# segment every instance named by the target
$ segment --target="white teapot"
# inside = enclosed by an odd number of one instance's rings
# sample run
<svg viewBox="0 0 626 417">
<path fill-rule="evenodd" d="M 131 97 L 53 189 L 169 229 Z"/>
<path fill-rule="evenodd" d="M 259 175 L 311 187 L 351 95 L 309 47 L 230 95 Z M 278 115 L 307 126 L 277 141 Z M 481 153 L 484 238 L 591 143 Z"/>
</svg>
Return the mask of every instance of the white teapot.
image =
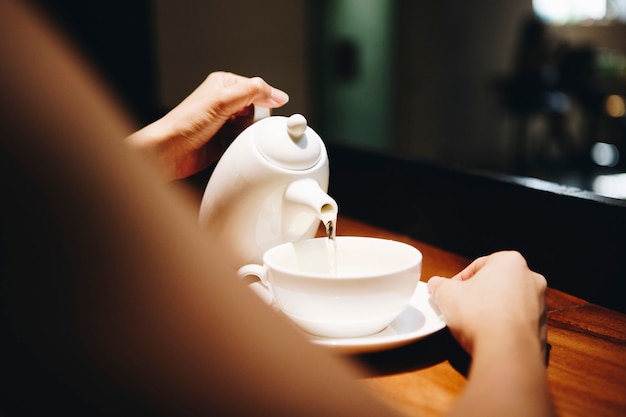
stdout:
<svg viewBox="0 0 626 417">
<path fill-rule="evenodd" d="M 245 264 L 262 263 L 262 255 L 269 249 L 280 244 L 313 237 L 318 229 L 320 220 L 327 227 L 334 227 L 338 210 L 336 202 L 327 194 L 329 178 L 329 165 L 326 149 L 319 135 L 308 126 L 305 118 L 298 113 L 289 117 L 281 116 L 270 116 L 253 123 L 236 138 L 221 157 L 207 184 L 200 208 L 199 221 L 202 228 L 215 239 L 223 250 L 224 259 L 235 272 Z"/>
</svg>

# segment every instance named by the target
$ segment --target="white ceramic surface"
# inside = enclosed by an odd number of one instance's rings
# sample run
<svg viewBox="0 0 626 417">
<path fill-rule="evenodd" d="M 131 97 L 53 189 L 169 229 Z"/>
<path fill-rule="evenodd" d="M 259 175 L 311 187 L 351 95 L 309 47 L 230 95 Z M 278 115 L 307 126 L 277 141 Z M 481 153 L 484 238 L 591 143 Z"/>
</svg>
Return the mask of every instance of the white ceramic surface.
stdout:
<svg viewBox="0 0 626 417">
<path fill-rule="evenodd" d="M 414 342 L 437 332 L 447 326 L 439 310 L 430 299 L 426 283 L 420 281 L 409 304 L 402 313 L 383 330 L 375 334 L 361 337 L 347 338 L 330 338 L 305 334 L 313 343 L 330 348 L 341 353 L 354 354 L 378 351 L 399 347 Z"/>
<path fill-rule="evenodd" d="M 323 142 L 316 132 L 311 129 L 302 115 L 295 114 L 289 117 L 281 116 L 265 117 L 251 125 L 234 140 L 220 159 L 209 179 L 201 204 L 199 216 L 199 224 L 211 238 L 220 242 L 224 261 L 235 271 L 243 265 L 253 262 L 260 263 L 265 251 L 280 244 L 313 237 L 321 222 L 336 221 L 337 204 L 327 193 L 329 178 L 328 156 Z"/>
<path fill-rule="evenodd" d="M 265 284 L 275 305 L 306 332 L 327 337 L 359 337 L 380 332 L 402 313 L 413 295 L 420 279 L 422 260 L 422 255 L 416 248 L 400 242 L 374 238 L 338 236 L 335 241 L 336 246 L 327 238 L 312 239 L 280 245 L 267 251 L 263 257 L 264 265 L 254 264 L 246 265 L 239 270 L 240 278 L 255 274 Z"/>
</svg>

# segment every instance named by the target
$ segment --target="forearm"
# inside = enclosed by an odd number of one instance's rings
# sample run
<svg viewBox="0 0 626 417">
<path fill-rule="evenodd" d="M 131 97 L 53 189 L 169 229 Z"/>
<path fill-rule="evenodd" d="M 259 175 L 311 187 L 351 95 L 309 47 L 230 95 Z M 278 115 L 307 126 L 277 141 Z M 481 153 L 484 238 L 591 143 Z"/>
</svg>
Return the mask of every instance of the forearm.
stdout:
<svg viewBox="0 0 626 417">
<path fill-rule="evenodd" d="M 41 363 L 44 369 L 33 377 L 47 376 L 47 385 L 66 387 L 77 400 L 87 398 L 95 409 L 120 415 L 131 414 L 124 398 L 162 415 L 386 415 L 390 412 L 359 388 L 351 368 L 310 343 L 220 267 L 220 242 L 210 242 L 199 232 L 195 210 L 181 203 L 179 194 L 155 181 L 152 173 L 119 143 L 128 127 L 69 54 L 41 22 L 33 22 L 12 2 L 0 2 L 0 33 L 15 42 L 0 44 L 0 51 L 8 58 L 0 62 L 0 74 L 6 77 L 8 87 L 0 99 L 3 108 L 12 108 L 1 117 L 5 141 L 0 141 L 0 167 L 3 189 L 0 228 L 3 232 L 2 269 L 1 325 L 15 330 L 13 339 L 24 345 L 25 367 L 3 376 L 6 381 L 18 380 Z M 5 394 L 33 397 L 50 392 L 17 392 L 21 387 L 12 385 Z M 65 414 L 46 401 L 39 402 L 47 414 Z M 30 61 L 36 58 L 46 62 L 45 67 Z M 33 54 L 13 54 L 28 49 Z"/>
<path fill-rule="evenodd" d="M 498 338 L 498 332 L 492 332 L 490 337 L 483 337 L 475 347 L 467 385 L 458 402 L 448 416 L 478 416 L 482 417 L 495 416 L 531 416 L 538 417 L 554 415 L 547 387 L 547 375 L 543 351 L 540 340 L 534 334 L 520 332 L 512 337 Z"/>
<path fill-rule="evenodd" d="M 173 127 L 169 126 L 167 119 L 158 119 L 125 138 L 124 141 L 131 149 L 155 167 L 155 172 L 161 176 L 161 180 L 166 181 L 170 181 L 179 177 L 177 170 L 177 165 L 176 156 L 178 153 L 174 147 L 180 142 Z"/>
<path fill-rule="evenodd" d="M 177 108 L 173 111 L 130 135 L 125 140 L 126 144 L 156 167 L 163 180 L 168 181 L 184 178 L 201 171 L 218 159 L 235 137 L 252 122 L 252 113 L 248 112 L 232 118 L 222 125 L 219 123 L 211 124 L 211 131 L 188 122 L 185 118 L 176 114 Z"/>
</svg>

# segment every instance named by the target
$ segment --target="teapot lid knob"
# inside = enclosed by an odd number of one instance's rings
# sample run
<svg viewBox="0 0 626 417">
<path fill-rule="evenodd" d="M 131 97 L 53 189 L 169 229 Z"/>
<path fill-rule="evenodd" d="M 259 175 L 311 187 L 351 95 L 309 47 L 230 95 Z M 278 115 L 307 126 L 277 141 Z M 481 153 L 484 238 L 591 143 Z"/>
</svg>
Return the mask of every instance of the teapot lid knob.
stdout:
<svg viewBox="0 0 626 417">
<path fill-rule="evenodd" d="M 254 130 L 254 141 L 257 149 L 263 157 L 271 163 L 282 168 L 290 170 L 306 170 L 317 164 L 321 157 L 323 149 L 321 139 L 312 129 L 307 126 L 307 121 L 302 114 L 294 114 L 289 117 L 279 116 L 272 116 L 259 121 L 249 127 Z"/>
<path fill-rule="evenodd" d="M 306 130 L 307 126 L 307 122 L 304 116 L 300 114 L 292 114 L 287 120 L 287 130 L 292 140 L 297 141 L 300 139 Z"/>
</svg>

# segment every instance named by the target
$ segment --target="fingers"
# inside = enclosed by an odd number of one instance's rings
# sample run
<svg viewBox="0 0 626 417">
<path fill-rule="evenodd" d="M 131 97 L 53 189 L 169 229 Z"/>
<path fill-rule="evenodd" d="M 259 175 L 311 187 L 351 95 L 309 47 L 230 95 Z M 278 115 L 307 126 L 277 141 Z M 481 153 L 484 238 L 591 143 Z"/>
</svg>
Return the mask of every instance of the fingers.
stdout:
<svg viewBox="0 0 626 417">
<path fill-rule="evenodd" d="M 427 287 L 429 294 L 433 294 L 435 290 L 435 287 L 442 281 L 446 279 L 438 276 L 434 276 L 429 279 L 427 283 Z"/>
<path fill-rule="evenodd" d="M 428 280 L 427 285 L 428 291 L 432 299 L 436 304 L 440 305 L 442 299 L 442 295 L 447 291 L 445 287 L 449 286 L 453 286 L 459 284 L 458 280 L 449 279 L 437 276 L 433 276 Z"/>
<path fill-rule="evenodd" d="M 477 258 L 461 271 L 448 280 L 453 281 L 465 281 L 471 279 L 490 264 L 504 264 L 499 266 L 499 268 L 504 268 L 505 271 L 512 271 L 512 268 L 519 268 L 523 266 L 525 270 L 528 268 L 523 257 L 519 253 L 512 251 L 503 251 L 490 254 L 490 255 Z M 435 276 L 430 279 L 428 283 L 428 288 L 429 292 L 435 300 L 435 294 L 436 288 L 445 278 Z"/>
<path fill-rule="evenodd" d="M 461 280 L 461 281 L 469 279 L 473 277 L 487 262 L 489 257 L 488 256 L 484 256 L 476 259 L 468 266 L 462 270 L 462 271 L 455 275 L 452 279 L 457 280 Z"/>
<path fill-rule="evenodd" d="M 488 256 L 484 256 L 476 259 L 469 265 L 450 279 L 456 281 L 463 281 L 467 280 L 471 278 L 482 269 L 487 262 L 489 257 Z M 428 284 L 428 289 L 430 294 L 433 294 L 436 286 L 443 280 L 448 280 L 445 278 L 437 276 L 434 276 L 429 279 Z"/>
<path fill-rule="evenodd" d="M 288 102 L 289 96 L 283 91 L 273 87 L 268 84 L 260 77 L 255 77 L 248 80 L 252 87 L 251 89 L 254 97 L 252 103 L 256 105 L 273 108 L 282 106 Z"/>
<path fill-rule="evenodd" d="M 223 116 L 228 117 L 253 104 L 264 107 L 274 108 L 282 106 L 288 102 L 289 96 L 283 91 L 273 87 L 267 83 L 260 77 L 249 78 L 230 73 L 213 73 L 209 77 L 217 75 L 223 77 L 222 83 L 223 89 L 221 92 L 221 103 L 218 103 L 216 107 L 221 110 Z"/>
<path fill-rule="evenodd" d="M 428 283 L 428 290 L 434 300 L 434 295 L 435 289 L 441 282 L 446 280 L 463 281 L 471 278 L 483 267 L 487 260 L 486 257 L 480 257 L 475 260 L 468 266 L 460 272 L 455 275 L 451 278 L 445 278 L 438 276 L 434 276 L 429 279 Z"/>
</svg>

